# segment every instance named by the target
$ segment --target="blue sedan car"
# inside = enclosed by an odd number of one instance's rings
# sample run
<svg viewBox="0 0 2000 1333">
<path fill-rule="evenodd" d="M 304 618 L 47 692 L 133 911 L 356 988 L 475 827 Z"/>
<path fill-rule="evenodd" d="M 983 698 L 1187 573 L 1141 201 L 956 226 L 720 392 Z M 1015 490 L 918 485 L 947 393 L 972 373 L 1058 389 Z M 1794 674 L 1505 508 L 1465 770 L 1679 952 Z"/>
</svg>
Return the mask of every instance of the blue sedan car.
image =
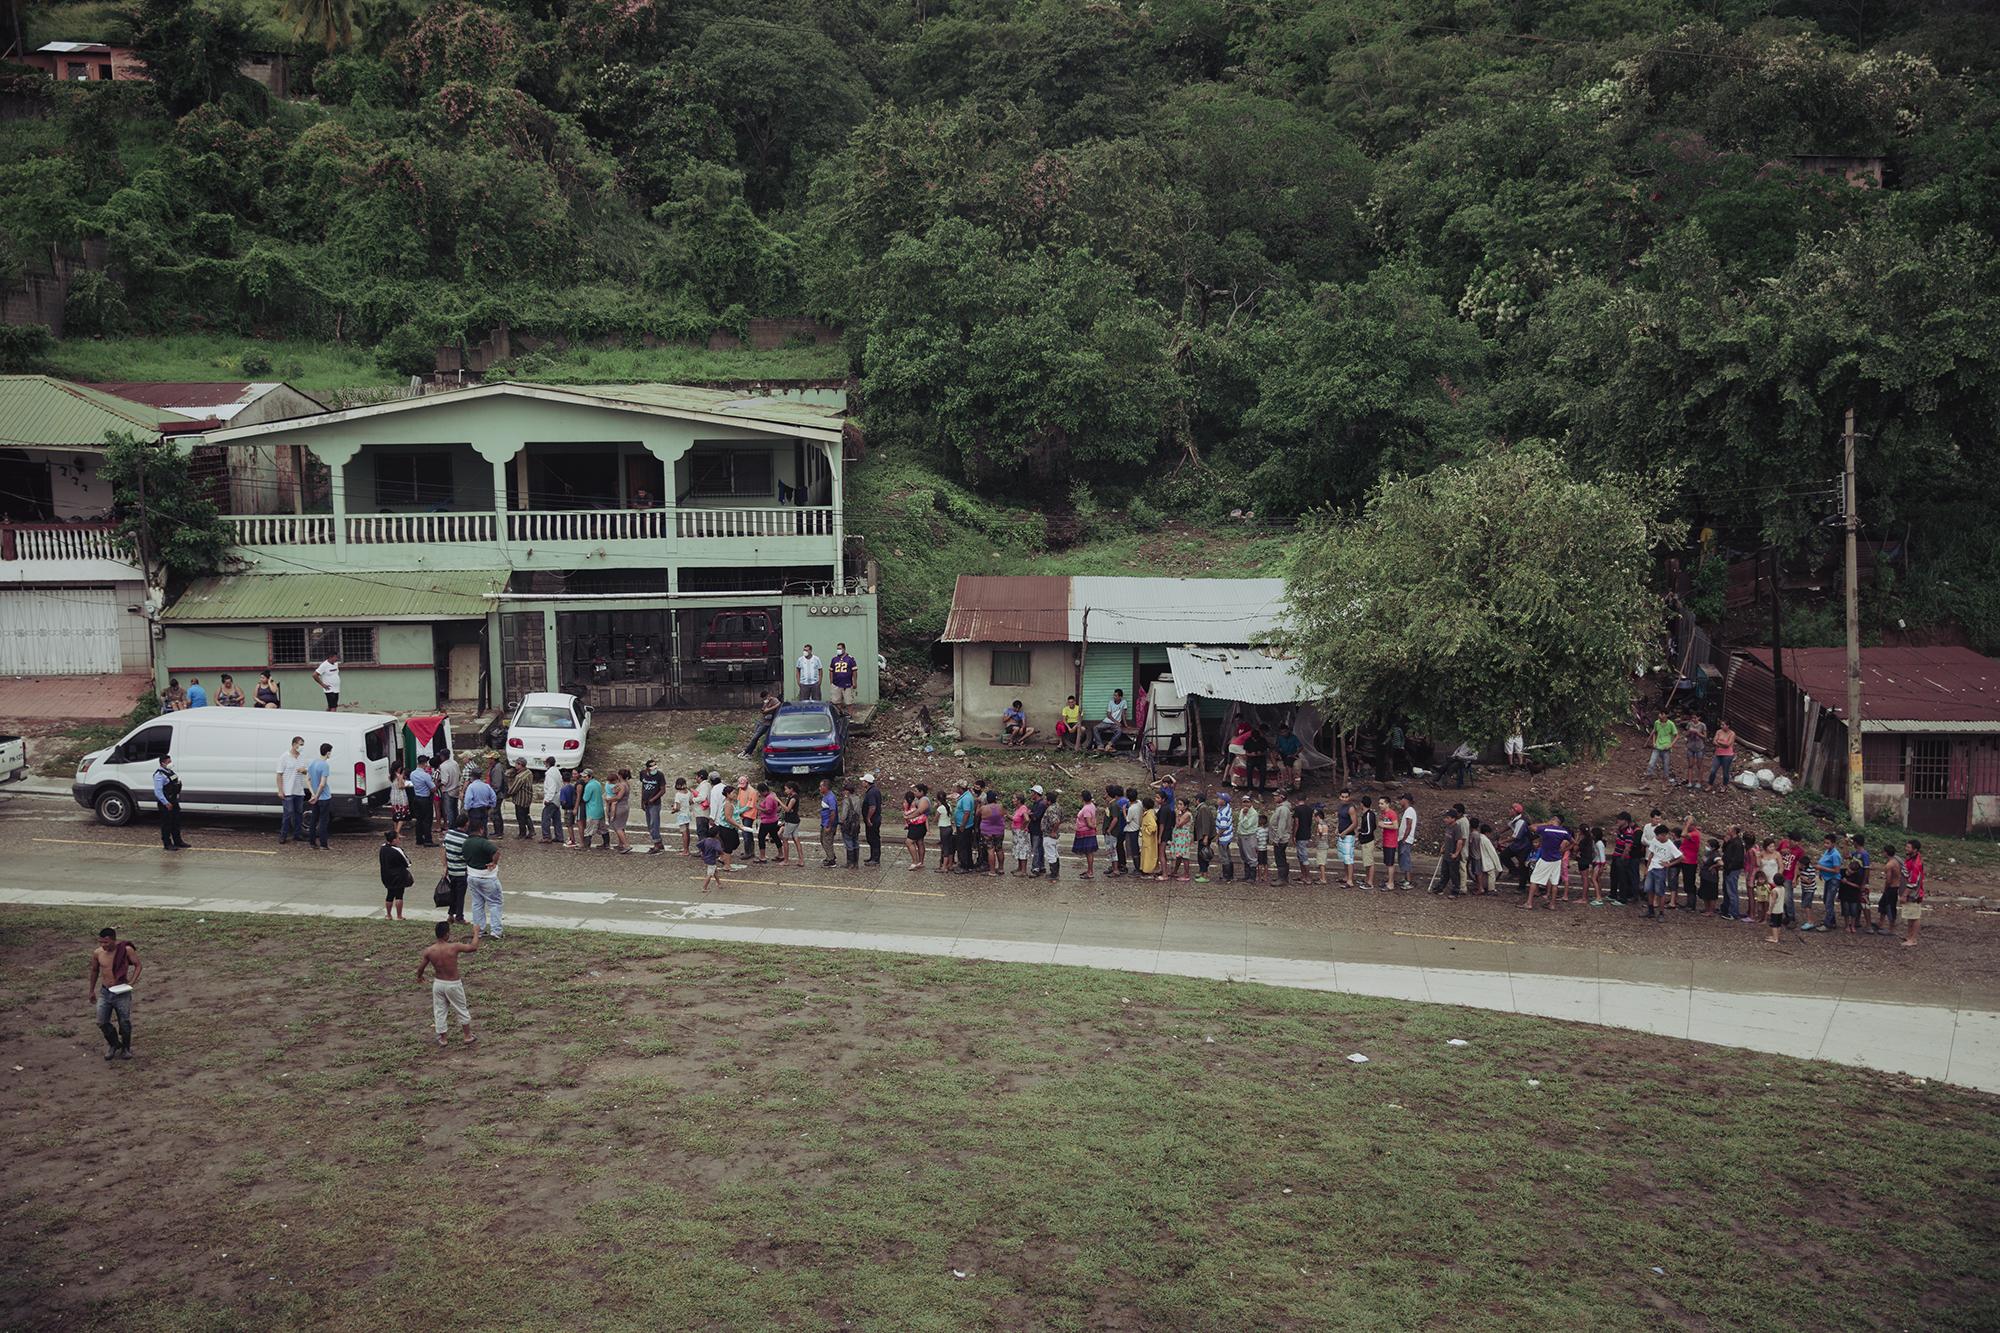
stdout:
<svg viewBox="0 0 2000 1333">
<path fill-rule="evenodd" d="M 784 704 L 775 715 L 763 749 L 762 760 L 766 775 L 781 779 L 799 776 L 839 776 L 844 768 L 844 721 L 827 702 L 801 701 Z"/>
</svg>

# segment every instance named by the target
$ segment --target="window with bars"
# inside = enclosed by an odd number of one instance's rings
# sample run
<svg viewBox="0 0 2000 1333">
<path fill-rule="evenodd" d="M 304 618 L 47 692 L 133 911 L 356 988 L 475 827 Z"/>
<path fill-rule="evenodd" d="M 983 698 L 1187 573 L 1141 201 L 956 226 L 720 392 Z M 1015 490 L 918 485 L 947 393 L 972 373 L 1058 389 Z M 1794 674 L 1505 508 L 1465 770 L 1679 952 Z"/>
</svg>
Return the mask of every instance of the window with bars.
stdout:
<svg viewBox="0 0 2000 1333">
<path fill-rule="evenodd" d="M 769 498 L 773 493 L 773 457 L 768 450 L 709 449 L 697 446 L 690 455 L 690 495 L 702 497 Z"/>
<path fill-rule="evenodd" d="M 995 686 L 1024 686 L 1030 684 L 1030 669 L 1031 655 L 1028 650 L 997 650 L 991 650 L 991 684 Z"/>
<path fill-rule="evenodd" d="M 269 632 L 270 661 L 273 665 L 313 667 L 323 660 L 330 650 L 338 649 L 344 663 L 372 664 L 376 661 L 376 629 L 371 626 L 289 626 L 273 627 Z"/>
<path fill-rule="evenodd" d="M 1908 759 L 1909 796 L 1915 799 L 1951 799 L 1951 742 L 1945 737 L 1917 737 L 1910 740 Z"/>
</svg>

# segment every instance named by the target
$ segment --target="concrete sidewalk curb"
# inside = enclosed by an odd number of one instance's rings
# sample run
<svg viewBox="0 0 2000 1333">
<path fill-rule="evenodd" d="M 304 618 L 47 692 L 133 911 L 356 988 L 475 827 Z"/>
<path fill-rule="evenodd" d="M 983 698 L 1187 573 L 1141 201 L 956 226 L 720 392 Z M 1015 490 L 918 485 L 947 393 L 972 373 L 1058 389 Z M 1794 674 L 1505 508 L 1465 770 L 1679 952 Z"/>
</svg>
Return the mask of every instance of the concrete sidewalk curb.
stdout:
<svg viewBox="0 0 2000 1333">
<path fill-rule="evenodd" d="M 582 929 L 687 941 L 858 950 L 1002 962 L 1027 962 L 1328 991 L 1360 997 L 1443 1004 L 1578 1022 L 1950 1082 L 2000 1093 L 2000 1010 L 1764 992 L 1756 994 L 1581 976 L 1130 947 L 841 930 L 605 919 L 516 911 L 507 913 L 510 930 L 529 934 L 525 941 L 500 943 L 500 956 L 531 947 L 535 929 Z M 376 904 L 328 904 L 0 887 L 0 903 L 46 907 L 77 906 L 381 920 Z M 1756 999 L 1756 1022 L 1744 1021 L 1744 1001 Z"/>
</svg>

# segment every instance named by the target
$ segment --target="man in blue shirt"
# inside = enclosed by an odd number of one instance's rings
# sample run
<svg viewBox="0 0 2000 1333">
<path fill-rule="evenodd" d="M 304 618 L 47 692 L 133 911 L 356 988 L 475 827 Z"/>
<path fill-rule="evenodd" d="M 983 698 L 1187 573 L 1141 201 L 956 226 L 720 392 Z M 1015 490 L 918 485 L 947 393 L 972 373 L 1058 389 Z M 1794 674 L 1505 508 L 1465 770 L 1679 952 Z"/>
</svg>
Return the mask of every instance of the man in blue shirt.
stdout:
<svg viewBox="0 0 2000 1333">
<path fill-rule="evenodd" d="M 160 831 L 164 850 L 179 850 L 187 848 L 188 844 L 181 838 L 181 781 L 173 771 L 170 755 L 162 755 L 153 777 L 153 791 L 160 816 Z"/>
<path fill-rule="evenodd" d="M 822 779 L 820 786 L 819 805 L 820 833 L 823 858 L 822 865 L 828 868 L 836 864 L 834 849 L 837 825 L 838 801 L 830 780 Z"/>
<path fill-rule="evenodd" d="M 1844 860 L 1838 849 L 1836 835 L 1828 833 L 1825 838 L 1825 846 L 1816 863 L 1819 881 L 1819 890 L 1824 902 L 1823 929 L 1832 930 L 1836 922 L 1838 887 L 1843 874 Z M 1810 931 L 1814 927 L 1808 921 L 1801 929 Z"/>
<path fill-rule="evenodd" d="M 961 788 L 954 809 L 958 863 L 961 873 L 970 873 L 974 865 L 974 851 L 979 842 L 976 826 L 977 814 L 977 797 L 969 785 L 961 783 Z"/>
<path fill-rule="evenodd" d="M 489 816 L 497 805 L 497 793 L 482 773 L 472 778 L 466 787 L 463 802 L 463 812 L 471 819 L 470 832 L 482 835 L 486 832 Z"/>
<path fill-rule="evenodd" d="M 1003 742 L 1011 744 L 1024 744 L 1037 732 L 1027 724 L 1021 700 L 1015 699 L 1003 713 L 1001 719 L 1001 730 Z"/>
<path fill-rule="evenodd" d="M 191 677 L 190 684 L 186 693 L 186 706 L 190 709 L 203 707 L 207 706 L 208 700 L 206 689 L 200 684 L 198 677 Z"/>
<path fill-rule="evenodd" d="M 432 846 L 437 781 L 429 754 L 419 757 L 418 767 L 409 780 L 412 804 L 416 820 L 416 841 L 419 846 Z"/>
<path fill-rule="evenodd" d="M 318 757 L 309 764 L 307 770 L 307 789 L 308 815 L 307 842 L 323 850 L 329 849 L 328 837 L 332 812 L 330 775 L 331 769 L 329 757 L 333 748 L 329 742 L 320 745 Z"/>
</svg>

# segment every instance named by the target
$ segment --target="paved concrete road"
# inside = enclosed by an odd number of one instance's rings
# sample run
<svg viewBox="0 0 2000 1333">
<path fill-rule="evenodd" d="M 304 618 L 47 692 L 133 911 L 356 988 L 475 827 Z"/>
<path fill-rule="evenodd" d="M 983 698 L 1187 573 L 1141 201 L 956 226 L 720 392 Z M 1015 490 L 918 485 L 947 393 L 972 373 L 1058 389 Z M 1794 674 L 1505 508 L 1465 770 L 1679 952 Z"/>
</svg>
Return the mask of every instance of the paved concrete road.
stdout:
<svg viewBox="0 0 2000 1333">
<path fill-rule="evenodd" d="M 1937 946 L 1990 957 L 1991 923 L 1967 924 L 1973 939 L 1936 929 L 1923 950 L 1902 950 L 1886 939 L 1790 941 L 1775 958 L 1751 927 L 1690 920 L 1644 927 L 1628 908 L 1521 913 L 1511 898 L 1449 903 L 1419 893 L 1371 894 L 1331 887 L 1159 883 L 1139 880 L 1047 881 L 907 872 L 901 843 L 884 849 L 884 867 L 758 866 L 730 875 L 723 890 L 703 896 L 695 858 L 574 852 L 508 839 L 500 865 L 510 934 L 557 926 L 775 944 L 881 949 L 1013 961 L 1048 962 L 1251 981 L 1539 1014 L 1896 1071 L 2000 1091 L 2000 987 L 1959 967 L 1939 976 Z M 18 796 L 0 800 L 0 901 L 369 917 L 382 910 L 372 833 L 358 826 L 337 836 L 332 852 L 277 846 L 267 821 L 193 818 L 187 831 L 193 851 L 163 854 L 150 821 L 110 830 L 62 800 Z M 409 908 L 426 919 L 437 863 L 411 847 L 419 871 Z"/>
</svg>

